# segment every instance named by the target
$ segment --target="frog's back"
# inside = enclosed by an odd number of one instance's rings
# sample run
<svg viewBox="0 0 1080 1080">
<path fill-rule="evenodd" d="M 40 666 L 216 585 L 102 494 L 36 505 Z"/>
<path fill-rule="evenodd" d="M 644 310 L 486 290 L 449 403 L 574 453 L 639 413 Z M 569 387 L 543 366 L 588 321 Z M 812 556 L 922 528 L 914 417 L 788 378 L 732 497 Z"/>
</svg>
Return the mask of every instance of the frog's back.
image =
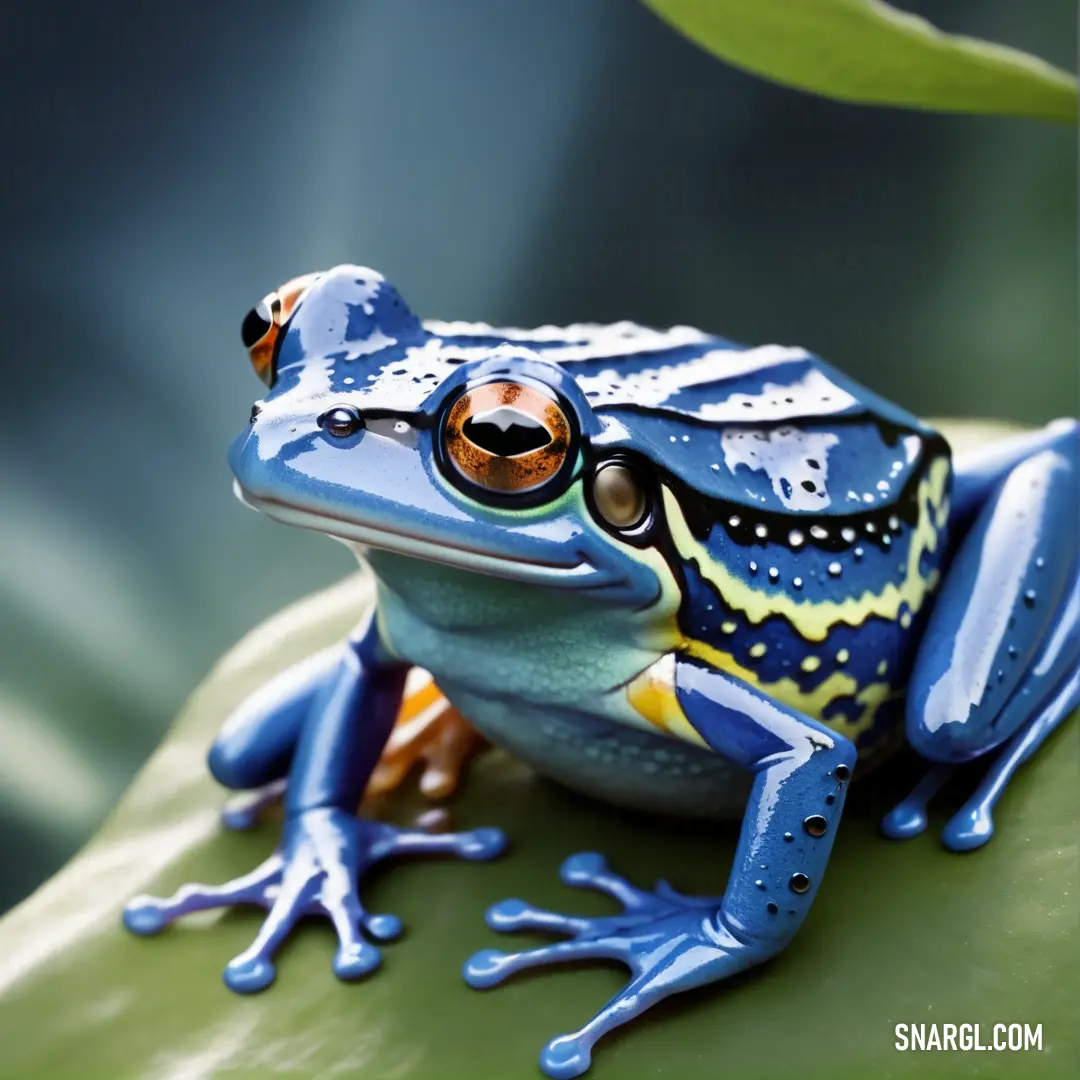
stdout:
<svg viewBox="0 0 1080 1080">
<path fill-rule="evenodd" d="M 784 515 L 841 516 L 884 510 L 894 504 L 931 443 L 931 454 L 943 453 L 944 443 L 932 428 L 911 414 L 873 393 L 803 348 L 776 345 L 748 348 L 686 326 L 657 330 L 630 323 L 547 326 L 531 330 L 494 328 L 481 323 L 426 322 L 425 329 L 442 354 L 466 360 L 508 343 L 534 351 L 572 372 L 606 427 L 605 443 L 639 450 L 677 479 L 709 498 Z"/>
<path fill-rule="evenodd" d="M 669 558 L 683 582 L 680 624 L 686 649 L 851 736 L 864 753 L 886 746 L 899 727 L 901 693 L 944 557 L 951 471 L 947 444 L 932 428 L 801 348 L 772 345 L 750 349 L 685 326 L 659 332 L 630 323 L 509 330 L 479 324 L 428 322 L 425 328 L 442 355 L 469 358 L 506 343 L 530 349 L 573 373 L 603 424 L 602 448 L 646 456 L 661 472 L 670 542 Z"/>
</svg>

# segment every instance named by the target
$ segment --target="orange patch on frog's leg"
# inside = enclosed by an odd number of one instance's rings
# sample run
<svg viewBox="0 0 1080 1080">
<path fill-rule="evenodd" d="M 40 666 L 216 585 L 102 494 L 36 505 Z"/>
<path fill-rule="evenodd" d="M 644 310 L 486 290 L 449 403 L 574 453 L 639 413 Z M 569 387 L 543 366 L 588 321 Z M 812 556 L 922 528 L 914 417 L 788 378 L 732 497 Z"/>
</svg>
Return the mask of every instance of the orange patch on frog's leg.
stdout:
<svg viewBox="0 0 1080 1080">
<path fill-rule="evenodd" d="M 427 673 L 415 670 L 410 679 L 394 728 L 367 788 L 367 794 L 378 796 L 397 789 L 417 764 L 421 764 L 420 790 L 428 798 L 434 800 L 445 798 L 457 790 L 467 763 L 490 745 L 443 696 Z"/>
</svg>

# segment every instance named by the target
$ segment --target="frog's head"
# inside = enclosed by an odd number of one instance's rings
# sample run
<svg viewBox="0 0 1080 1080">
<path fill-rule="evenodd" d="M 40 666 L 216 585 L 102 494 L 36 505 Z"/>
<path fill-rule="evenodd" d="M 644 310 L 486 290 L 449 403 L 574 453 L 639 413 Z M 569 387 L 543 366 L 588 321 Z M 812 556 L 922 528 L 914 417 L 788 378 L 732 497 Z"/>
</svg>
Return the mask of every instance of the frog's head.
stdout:
<svg viewBox="0 0 1080 1080">
<path fill-rule="evenodd" d="M 244 321 L 243 336 L 254 367 L 270 390 L 252 409 L 250 426 L 232 447 L 230 459 L 242 500 L 275 518 L 322 531 L 353 543 L 517 581 L 591 591 L 614 602 L 638 605 L 655 598 L 659 592 L 657 534 L 662 510 L 658 492 L 632 452 L 602 450 L 605 427 L 574 378 L 559 365 L 511 342 L 454 347 L 418 322 L 389 283 L 371 269 L 343 266 L 292 281 L 267 297 Z"/>
</svg>

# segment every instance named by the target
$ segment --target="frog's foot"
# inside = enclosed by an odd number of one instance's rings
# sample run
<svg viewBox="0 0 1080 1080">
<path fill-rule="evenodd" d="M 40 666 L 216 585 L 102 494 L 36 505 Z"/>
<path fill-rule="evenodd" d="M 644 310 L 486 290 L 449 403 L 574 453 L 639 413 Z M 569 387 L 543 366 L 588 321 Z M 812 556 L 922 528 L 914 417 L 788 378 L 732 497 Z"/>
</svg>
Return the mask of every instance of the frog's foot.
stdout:
<svg viewBox="0 0 1080 1080">
<path fill-rule="evenodd" d="M 488 746 L 487 742 L 441 695 L 433 683 L 428 682 L 427 688 L 407 698 L 367 789 L 370 795 L 385 794 L 399 787 L 417 764 L 421 763 L 420 790 L 430 800 L 446 798 L 455 791 L 469 761 Z"/>
<path fill-rule="evenodd" d="M 266 810 L 280 802 L 286 787 L 286 778 L 280 778 L 254 790 L 240 792 L 228 799 L 221 813 L 221 821 L 228 828 L 239 831 L 250 830 L 258 824 Z"/>
<path fill-rule="evenodd" d="M 1031 757 L 1046 739 L 1070 714 L 1080 702 L 1080 671 L 1075 671 L 1056 691 L 1041 710 L 1007 742 L 997 758 L 961 809 L 954 814 L 942 830 L 942 841 L 949 850 L 960 852 L 975 850 L 989 841 L 994 832 L 993 808 L 1020 766 Z M 901 839 L 920 834 L 927 826 L 927 803 L 953 773 L 953 766 L 938 764 L 931 768 L 912 792 L 887 815 L 882 823 L 883 832 L 892 839 Z"/>
<path fill-rule="evenodd" d="M 382 942 L 397 937 L 403 927 L 397 916 L 367 913 L 359 898 L 359 883 L 368 868 L 385 859 L 408 854 L 449 853 L 473 860 L 486 860 L 500 853 L 506 844 L 503 834 L 494 828 L 434 835 L 426 831 L 359 819 L 336 809 L 315 809 L 287 818 L 282 843 L 276 852 L 252 872 L 220 886 L 188 884 L 166 899 L 142 895 L 131 900 L 123 913 L 126 927 L 137 934 L 154 934 L 180 916 L 198 911 L 234 905 L 255 905 L 269 912 L 253 944 L 225 967 L 224 980 L 232 990 L 246 994 L 267 988 L 276 976 L 272 956 L 302 915 L 323 914 L 333 922 L 340 943 L 332 966 L 340 979 L 357 979 L 379 966 L 381 953 L 367 938 Z"/>
<path fill-rule="evenodd" d="M 569 935 L 567 940 L 511 954 L 488 948 L 475 954 L 465 964 L 463 974 L 468 985 L 481 989 L 492 987 L 513 973 L 537 966 L 599 958 L 622 961 L 633 974 L 626 987 L 580 1030 L 550 1039 L 540 1054 L 541 1069 L 555 1080 L 577 1077 L 589 1067 L 592 1047 L 601 1036 L 638 1015 L 669 994 L 711 982 L 766 959 L 774 949 L 738 940 L 719 918 L 720 898 L 686 898 L 661 880 L 652 892 L 641 890 L 609 870 L 600 854 L 584 853 L 569 857 L 561 868 L 561 878 L 569 885 L 599 889 L 623 904 L 623 914 L 602 917 L 570 916 L 537 909 L 520 900 L 507 900 L 493 906 L 487 913 L 488 924 L 497 931 L 536 930 Z"/>
<path fill-rule="evenodd" d="M 929 802 L 945 784 L 954 772 L 954 766 L 939 762 L 928 769 L 912 791 L 885 816 L 881 823 L 882 832 L 890 839 L 908 839 L 921 834 L 927 828 Z"/>
</svg>

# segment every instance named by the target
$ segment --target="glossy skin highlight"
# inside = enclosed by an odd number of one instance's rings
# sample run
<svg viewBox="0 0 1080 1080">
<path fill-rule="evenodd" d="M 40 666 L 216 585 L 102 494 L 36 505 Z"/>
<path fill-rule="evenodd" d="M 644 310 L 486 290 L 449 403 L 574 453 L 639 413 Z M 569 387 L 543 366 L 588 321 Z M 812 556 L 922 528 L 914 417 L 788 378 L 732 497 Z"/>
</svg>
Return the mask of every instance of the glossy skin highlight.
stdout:
<svg viewBox="0 0 1080 1080">
<path fill-rule="evenodd" d="M 290 315 L 250 345 L 253 365 L 270 387 L 230 454 L 240 498 L 272 518 L 326 532 L 352 546 L 376 578 L 377 607 L 340 649 L 281 676 L 232 716 L 209 753 L 210 771 L 230 789 L 285 792 L 285 825 L 280 849 L 257 870 L 222 887 L 189 885 L 167 900 L 139 897 L 127 907 L 127 926 L 145 934 L 192 910 L 235 903 L 262 903 L 269 915 L 255 943 L 225 969 L 230 988 L 257 991 L 274 979 L 273 952 L 303 914 L 324 913 L 338 930 L 337 975 L 357 979 L 379 965 L 378 942 L 401 931 L 395 917 L 365 912 L 359 880 L 372 863 L 397 854 L 443 852 L 479 860 L 497 855 L 505 841 L 495 828 L 437 835 L 358 819 L 355 812 L 390 735 L 409 670 L 426 669 L 450 704 L 488 737 L 555 779 L 600 798 L 661 813 L 743 817 L 739 845 L 723 897 L 687 898 L 664 883 L 643 891 L 616 875 L 595 852 L 567 859 L 563 880 L 613 895 L 625 911 L 609 918 L 570 917 L 507 899 L 487 912 L 494 929 L 553 929 L 566 940 L 521 952 L 481 951 L 465 963 L 465 981 L 484 989 L 529 966 L 590 958 L 619 958 L 632 971 L 629 985 L 579 1031 L 550 1040 L 539 1061 L 550 1078 L 576 1077 L 588 1068 L 596 1039 L 672 993 L 721 979 L 771 958 L 796 934 L 821 884 L 857 763 L 908 741 L 932 764 L 925 781 L 885 819 L 886 834 L 909 837 L 926 827 L 926 802 L 947 779 L 951 765 L 1003 747 L 979 789 L 944 831 L 947 846 L 965 851 L 990 839 L 992 807 L 1013 775 L 1080 698 L 1080 595 L 1076 551 L 1078 425 L 1064 420 L 957 462 L 935 430 L 797 347 L 744 348 L 685 326 L 661 332 L 628 323 L 514 330 L 464 323 L 421 323 L 376 271 L 344 265 L 285 289 Z M 249 825 L 260 796 L 230 821 Z"/>
</svg>

